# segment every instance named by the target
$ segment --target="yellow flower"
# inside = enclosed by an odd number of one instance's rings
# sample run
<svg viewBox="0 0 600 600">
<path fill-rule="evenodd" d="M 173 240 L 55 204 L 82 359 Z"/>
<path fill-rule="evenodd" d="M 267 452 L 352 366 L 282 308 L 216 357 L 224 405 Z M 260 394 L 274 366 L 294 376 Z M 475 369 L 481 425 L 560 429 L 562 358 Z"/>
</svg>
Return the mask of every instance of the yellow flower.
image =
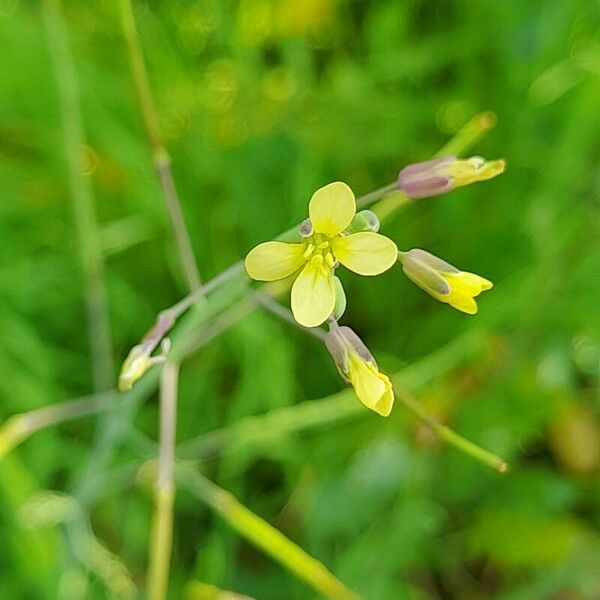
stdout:
<svg viewBox="0 0 600 600">
<path fill-rule="evenodd" d="M 413 249 L 408 252 L 399 252 L 399 259 L 402 264 L 405 274 L 416 284 L 439 301 L 447 303 L 458 310 L 468 314 L 473 314 L 477 313 L 478 308 L 474 298 L 484 291 L 491 289 L 494 285 L 490 281 L 475 274 L 461 271 L 445 261 L 421 249 Z"/>
<path fill-rule="evenodd" d="M 303 241 L 299 243 L 287 243 L 276 241 L 262 243 L 249 252 L 245 261 L 246 271 L 251 278 L 261 281 L 273 281 L 285 278 L 299 271 L 291 290 L 291 307 L 296 321 L 307 327 L 317 327 L 326 321 L 333 312 L 336 300 L 336 287 L 334 283 L 334 271 L 339 262 L 356 273 L 367 276 L 379 275 L 395 264 L 397 253 L 396 244 L 386 237 L 372 231 L 345 234 L 344 230 L 350 225 L 356 213 L 356 204 L 353 192 L 344 182 L 334 182 L 321 188 L 314 193 L 309 204 L 310 221 L 303 225 Z"/>
<path fill-rule="evenodd" d="M 394 401 L 394 394 L 391 382 L 387 376 L 380 372 L 372 355 L 362 341 L 353 330 L 345 326 L 340 327 L 335 324 L 328 333 L 325 339 L 326 345 L 333 358 L 340 373 L 347 383 L 352 385 L 357 397 L 363 405 L 382 416 L 389 416 L 392 410 Z"/>
</svg>

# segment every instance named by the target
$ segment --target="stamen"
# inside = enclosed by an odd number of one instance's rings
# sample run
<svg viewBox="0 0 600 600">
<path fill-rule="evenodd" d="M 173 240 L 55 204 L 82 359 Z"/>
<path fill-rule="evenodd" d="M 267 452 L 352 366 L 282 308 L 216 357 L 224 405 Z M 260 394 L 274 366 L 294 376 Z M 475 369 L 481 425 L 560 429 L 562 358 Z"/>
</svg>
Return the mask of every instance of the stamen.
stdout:
<svg viewBox="0 0 600 600">
<path fill-rule="evenodd" d="M 303 254 L 303 258 L 307 259 L 308 260 L 314 251 L 315 247 L 312 243 L 309 243 L 306 248 Z"/>
<path fill-rule="evenodd" d="M 333 268 L 336 262 L 331 252 L 327 252 L 325 255 L 325 261 L 329 267 Z"/>
</svg>

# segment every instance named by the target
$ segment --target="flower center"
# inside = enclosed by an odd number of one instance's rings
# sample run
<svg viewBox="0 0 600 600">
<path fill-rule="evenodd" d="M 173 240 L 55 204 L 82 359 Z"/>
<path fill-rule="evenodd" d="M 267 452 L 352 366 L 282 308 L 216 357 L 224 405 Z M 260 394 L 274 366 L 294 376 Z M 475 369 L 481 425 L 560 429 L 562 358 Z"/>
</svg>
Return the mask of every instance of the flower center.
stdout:
<svg viewBox="0 0 600 600">
<path fill-rule="evenodd" d="M 315 233 L 304 240 L 305 248 L 303 255 L 306 261 L 320 264 L 334 269 L 336 261 L 331 244 L 332 238 L 323 234 Z"/>
</svg>

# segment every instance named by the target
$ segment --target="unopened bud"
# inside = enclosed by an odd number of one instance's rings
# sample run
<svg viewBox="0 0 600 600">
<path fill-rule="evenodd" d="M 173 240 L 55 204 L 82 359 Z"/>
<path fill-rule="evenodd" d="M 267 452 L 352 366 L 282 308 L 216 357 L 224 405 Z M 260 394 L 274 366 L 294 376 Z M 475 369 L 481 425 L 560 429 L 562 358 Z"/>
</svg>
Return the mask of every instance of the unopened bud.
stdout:
<svg viewBox="0 0 600 600">
<path fill-rule="evenodd" d="M 460 187 L 479 181 L 490 179 L 502 173 L 505 169 L 505 160 L 487 161 L 478 155 L 467 159 L 459 159 L 454 156 L 447 156 L 410 165 L 401 170 L 398 178 L 399 186 L 408 197 L 415 199 L 440 195 Z"/>
<path fill-rule="evenodd" d="M 325 344 L 333 358 L 338 369 L 344 380 L 353 386 L 357 398 L 368 408 L 383 416 L 388 416 L 392 410 L 394 399 L 394 395 L 391 383 L 388 377 L 379 371 L 373 355 L 353 330 L 345 326 L 340 327 L 335 324 L 328 333 L 325 340 Z"/>
<path fill-rule="evenodd" d="M 128 391 L 132 389 L 134 384 L 154 365 L 162 363 L 166 360 L 166 356 L 171 348 L 171 342 L 169 338 L 164 338 L 161 343 L 161 352 L 155 356 L 150 356 L 151 349 L 146 348 L 142 345 L 137 345 L 132 348 L 122 366 L 118 382 L 118 387 L 119 391 Z"/>
<path fill-rule="evenodd" d="M 350 234 L 367 231 L 378 232 L 380 227 L 380 221 L 377 215 L 373 212 L 369 210 L 362 210 L 355 215 L 352 221 L 345 231 L 346 234 Z"/>
<path fill-rule="evenodd" d="M 347 303 L 346 295 L 342 284 L 340 280 L 337 276 L 334 276 L 333 280 L 335 288 L 335 296 L 336 298 L 334 310 L 332 314 L 333 318 L 337 321 L 342 317 L 346 309 Z"/>
<path fill-rule="evenodd" d="M 314 229 L 311 221 L 308 217 L 299 225 L 298 231 L 301 237 L 304 238 L 310 237 L 313 233 Z"/>
<path fill-rule="evenodd" d="M 448 304 L 460 311 L 469 314 L 475 314 L 478 309 L 474 298 L 484 291 L 491 289 L 493 285 L 489 280 L 472 273 L 461 271 L 449 263 L 421 249 L 413 249 L 407 252 L 399 252 L 398 258 L 407 277 L 433 297 L 440 301 Z"/>
</svg>

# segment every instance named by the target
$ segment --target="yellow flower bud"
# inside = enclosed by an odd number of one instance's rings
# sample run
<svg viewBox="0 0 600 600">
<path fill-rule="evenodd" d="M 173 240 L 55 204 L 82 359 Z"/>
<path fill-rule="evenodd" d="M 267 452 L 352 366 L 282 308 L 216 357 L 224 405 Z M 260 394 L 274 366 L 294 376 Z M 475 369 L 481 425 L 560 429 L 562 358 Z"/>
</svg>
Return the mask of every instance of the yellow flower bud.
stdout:
<svg viewBox="0 0 600 600">
<path fill-rule="evenodd" d="M 333 358 L 340 373 L 346 382 L 353 386 L 356 396 L 364 406 L 383 416 L 389 416 L 393 407 L 394 399 L 394 394 L 391 382 L 387 376 L 379 371 L 374 358 L 362 341 L 353 330 L 346 326 L 340 327 L 334 324 L 328 333 L 325 342 L 328 349 Z"/>
<path fill-rule="evenodd" d="M 408 252 L 399 252 L 399 259 L 402 264 L 405 274 L 416 284 L 433 297 L 467 314 L 475 314 L 478 308 L 474 299 L 483 291 L 490 290 L 494 286 L 489 280 L 472 273 L 461 271 L 445 261 L 421 249 L 413 249 Z"/>
</svg>

